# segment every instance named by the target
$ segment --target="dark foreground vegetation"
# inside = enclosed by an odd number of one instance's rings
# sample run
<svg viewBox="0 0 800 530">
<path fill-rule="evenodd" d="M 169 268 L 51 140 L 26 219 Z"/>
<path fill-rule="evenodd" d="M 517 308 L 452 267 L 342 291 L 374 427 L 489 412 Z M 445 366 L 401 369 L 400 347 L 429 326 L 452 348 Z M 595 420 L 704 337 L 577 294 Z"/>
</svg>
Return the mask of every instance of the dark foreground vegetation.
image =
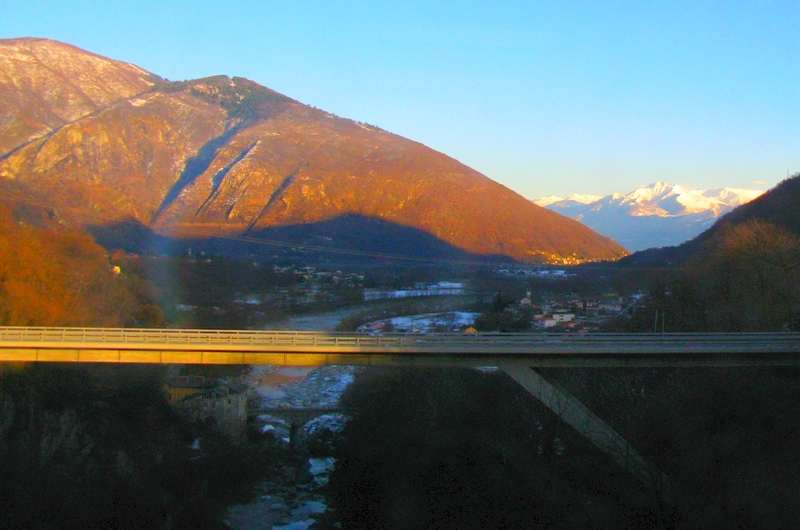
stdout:
<svg viewBox="0 0 800 530">
<path fill-rule="evenodd" d="M 650 331 L 663 328 L 667 331 L 716 331 L 731 332 L 764 331 L 800 331 L 800 186 L 800 172 L 783 181 L 760 197 L 730 212 L 700 236 L 679 246 L 640 252 L 619 261 L 622 282 L 646 288 L 650 293 L 643 310 L 628 322 L 618 321 L 618 329 L 633 331 Z M 656 323 L 656 310 L 660 316 Z"/>
<path fill-rule="evenodd" d="M 570 428 L 560 423 L 553 414 L 503 374 L 451 369 L 396 369 L 360 374 L 344 397 L 344 404 L 359 411 L 346 428 L 331 483 L 330 497 L 334 518 L 348 528 L 426 529 L 431 528 L 656 528 L 668 515 L 648 491 Z"/>
<path fill-rule="evenodd" d="M 800 331 L 800 236 L 780 226 L 758 219 L 751 219 L 736 225 L 720 224 L 698 252 L 680 267 L 637 270 L 621 273 L 618 282 L 647 287 L 649 295 L 638 310 L 615 323 L 611 329 L 625 331 L 676 331 L 693 332 L 710 331 L 733 332 L 768 331 Z"/>
<path fill-rule="evenodd" d="M 269 472 L 276 462 L 263 447 L 234 442 L 215 431 L 210 424 L 188 423 L 173 412 L 162 395 L 162 368 L 141 366 L 71 367 L 48 365 L 2 365 L 0 383 L 0 529 L 81 529 L 96 528 L 123 529 L 164 528 L 181 529 L 226 528 L 220 522 L 225 506 L 248 499 L 257 480 Z"/>
<path fill-rule="evenodd" d="M 797 528 L 800 523 L 800 482 L 797 471 L 800 467 L 800 426 L 797 421 L 800 409 L 800 371 L 797 367 L 732 367 L 728 368 L 654 369 L 552 369 L 545 372 L 548 377 L 558 381 L 621 434 L 649 461 L 659 466 L 669 476 L 678 517 L 677 528 Z"/>
<path fill-rule="evenodd" d="M 668 502 L 644 486 L 503 374 L 451 369 L 373 371 L 359 375 L 345 397 L 345 404 L 360 410 L 345 431 L 330 491 L 334 519 L 342 522 L 344 528 L 631 528 L 712 528 L 794 528 L 800 523 L 800 480 L 800 431 L 796 419 L 800 413 L 800 374 L 796 368 L 660 369 L 567 369 L 546 371 L 547 378 L 558 381 L 630 442 L 646 460 L 660 467 L 670 479 L 672 496 Z"/>
</svg>

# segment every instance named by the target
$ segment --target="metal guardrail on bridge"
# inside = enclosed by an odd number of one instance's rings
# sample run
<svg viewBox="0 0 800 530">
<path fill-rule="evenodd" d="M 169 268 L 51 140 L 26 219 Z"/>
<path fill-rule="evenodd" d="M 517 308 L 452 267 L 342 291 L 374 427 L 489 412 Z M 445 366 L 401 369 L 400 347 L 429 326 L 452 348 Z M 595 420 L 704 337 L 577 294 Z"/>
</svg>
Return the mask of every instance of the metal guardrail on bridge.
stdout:
<svg viewBox="0 0 800 530">
<path fill-rule="evenodd" d="M 573 333 L 429 333 L 368 335 L 360 333 L 171 329 L 68 328 L 27 327 L 0 327 L 0 360 L 10 360 L 8 353 L 4 356 L 3 350 L 28 350 L 129 351 L 195 352 L 305 353 L 412 354 L 442 355 L 465 354 L 488 356 L 492 355 L 581 354 L 613 354 L 770 353 L 800 352 L 800 333 L 667 333 L 663 334 Z"/>
</svg>

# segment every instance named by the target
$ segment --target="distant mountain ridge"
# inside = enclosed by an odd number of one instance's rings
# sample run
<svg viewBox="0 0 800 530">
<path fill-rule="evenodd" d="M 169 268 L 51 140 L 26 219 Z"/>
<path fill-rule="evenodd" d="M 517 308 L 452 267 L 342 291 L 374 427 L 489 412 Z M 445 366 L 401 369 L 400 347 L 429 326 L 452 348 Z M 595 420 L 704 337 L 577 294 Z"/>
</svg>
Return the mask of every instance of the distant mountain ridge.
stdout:
<svg viewBox="0 0 800 530">
<path fill-rule="evenodd" d="M 714 224 L 718 218 L 731 210 L 760 196 L 762 191 L 729 188 L 699 189 L 658 181 L 646 186 L 641 187 L 628 194 L 615 193 L 604 197 L 589 195 L 573 195 L 565 199 L 553 196 L 543 197 L 534 203 L 577 220 L 602 234 L 612 238 L 632 251 L 678 245 L 696 236 Z"/>
<path fill-rule="evenodd" d="M 483 257 L 558 263 L 616 259 L 627 254 L 626 249 L 575 221 L 539 207 L 474 170 L 417 142 L 304 105 L 247 79 L 221 76 L 172 83 L 133 65 L 105 58 L 53 40 L 24 38 L 0 40 L 0 195 L 15 209 L 15 215 L 87 227 L 109 247 L 139 245 L 158 236 L 177 241 L 191 239 L 199 244 L 224 235 L 227 248 L 241 248 L 238 238 L 351 251 L 465 259 Z M 253 252 L 251 245 L 236 252 Z"/>
<path fill-rule="evenodd" d="M 712 331 L 735 332 L 770 331 L 800 331 L 800 252 L 800 173 L 786 179 L 760 196 L 723 215 L 715 224 L 696 237 L 680 245 L 639 251 L 618 261 L 615 266 L 625 277 L 649 283 L 649 296 L 628 322 L 621 322 L 622 329 L 629 331 L 648 331 L 653 329 L 656 311 L 667 317 L 667 331 Z"/>
<path fill-rule="evenodd" d="M 754 221 L 765 222 L 800 236 L 800 172 L 784 180 L 752 201 L 742 205 L 723 215 L 718 222 L 693 239 L 684 243 L 680 246 L 638 253 L 624 258 L 624 266 L 634 266 L 651 263 L 681 264 L 692 258 L 697 259 L 713 249 L 730 229 Z"/>
</svg>

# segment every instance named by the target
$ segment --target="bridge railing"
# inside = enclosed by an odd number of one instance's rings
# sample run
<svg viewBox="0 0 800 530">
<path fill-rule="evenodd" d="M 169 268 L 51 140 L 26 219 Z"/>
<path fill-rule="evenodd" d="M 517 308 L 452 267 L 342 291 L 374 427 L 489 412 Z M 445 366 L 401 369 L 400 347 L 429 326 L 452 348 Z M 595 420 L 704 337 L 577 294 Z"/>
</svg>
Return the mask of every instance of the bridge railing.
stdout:
<svg viewBox="0 0 800 530">
<path fill-rule="evenodd" d="M 454 333 L 391 333 L 380 335 L 371 335 L 359 333 L 284 331 L 168 329 L 40 327 L 0 327 L 0 345 L 94 344 L 137 345 L 179 345 L 271 347 L 340 347 L 394 349 L 476 350 L 482 348 L 548 347 L 567 350 L 572 347 L 613 345 L 618 348 L 654 347 L 660 345 L 678 348 L 682 345 L 693 348 L 726 345 L 733 347 L 773 345 L 792 350 L 800 349 L 800 333 L 618 333 L 478 333 L 474 334 Z"/>
</svg>

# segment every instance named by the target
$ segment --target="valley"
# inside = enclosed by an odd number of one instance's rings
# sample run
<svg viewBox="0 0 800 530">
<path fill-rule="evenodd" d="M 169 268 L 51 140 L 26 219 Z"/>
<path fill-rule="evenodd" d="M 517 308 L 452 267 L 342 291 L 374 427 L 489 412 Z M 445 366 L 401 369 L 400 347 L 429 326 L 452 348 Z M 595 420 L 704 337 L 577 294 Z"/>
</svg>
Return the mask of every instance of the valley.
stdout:
<svg viewBox="0 0 800 530">
<path fill-rule="evenodd" d="M 200 329 L 319 331 L 401 336 L 418 345 L 422 334 L 452 333 L 470 341 L 484 333 L 519 333 L 525 352 L 535 337 L 553 354 L 553 342 L 581 334 L 646 333 L 663 349 L 665 333 L 779 333 L 793 341 L 800 323 L 800 172 L 764 193 L 735 186 L 698 189 L 657 181 L 626 194 L 550 196 L 534 202 L 461 161 L 411 138 L 306 104 L 242 76 L 216 75 L 178 81 L 55 39 L 0 38 L 0 326 Z M 509 357 L 478 369 L 354 366 L 305 367 L 24 362 L 0 364 L 0 478 L 7 491 L 0 502 L 2 528 L 326 529 L 345 528 L 790 528 L 797 525 L 798 369 L 787 353 L 784 366 L 705 367 L 535 368 Z M 497 71 L 474 102 L 444 94 L 421 136 L 458 116 L 463 129 L 450 134 L 501 174 L 516 166 L 528 190 L 564 184 L 570 171 L 584 179 L 617 179 L 616 167 L 605 153 L 625 142 L 625 158 L 637 159 L 649 150 L 621 140 L 625 128 L 659 139 L 650 148 L 676 158 L 679 141 L 710 147 L 693 128 L 672 144 L 646 118 L 590 126 L 591 116 L 627 115 L 644 102 L 627 98 L 622 108 L 605 107 L 620 91 L 583 75 L 538 75 L 524 99 L 537 102 L 549 86 L 560 95 L 535 111 L 497 107 L 512 92 Z M 527 22 L 522 32 L 484 33 L 431 25 L 428 37 L 501 49 L 538 30 Z M 333 59 L 318 84 L 334 83 L 339 68 L 349 76 L 350 63 Z M 382 98 L 383 108 L 394 110 L 397 95 L 354 92 L 344 99 Z M 538 166 L 522 172 L 514 150 L 535 153 Z M 665 78 L 652 80 L 648 92 L 668 91 L 680 64 Z M 525 120 L 490 139 L 504 114 Z M 300 47 L 292 38 L 276 48 L 293 63 Z M 582 60 L 608 75 L 605 59 L 581 52 Z M 371 93 L 382 74 L 377 70 L 356 84 Z M 570 95 L 588 88 L 600 91 L 576 106 Z M 669 164 L 636 175 L 683 174 Z M 680 94 L 647 107 L 674 109 Z M 448 74 L 417 90 L 429 97 Z M 583 137 L 593 139 L 591 149 L 571 147 Z M 414 91 L 414 75 L 396 85 Z M 258 35 L 276 32 L 259 19 Z M 702 169 L 719 175 L 723 160 Z M 602 31 L 586 32 L 593 48 Z M 220 20 L 235 9 L 218 5 Z M 513 69 L 542 55 L 539 48 Z M 270 21 L 286 7 L 270 6 Z M 486 162 L 488 145 L 501 146 Z M 294 86 L 279 75 L 274 86 Z M 167 40 L 152 45 L 168 54 Z M 532 141 L 527 129 L 544 131 Z"/>
</svg>

